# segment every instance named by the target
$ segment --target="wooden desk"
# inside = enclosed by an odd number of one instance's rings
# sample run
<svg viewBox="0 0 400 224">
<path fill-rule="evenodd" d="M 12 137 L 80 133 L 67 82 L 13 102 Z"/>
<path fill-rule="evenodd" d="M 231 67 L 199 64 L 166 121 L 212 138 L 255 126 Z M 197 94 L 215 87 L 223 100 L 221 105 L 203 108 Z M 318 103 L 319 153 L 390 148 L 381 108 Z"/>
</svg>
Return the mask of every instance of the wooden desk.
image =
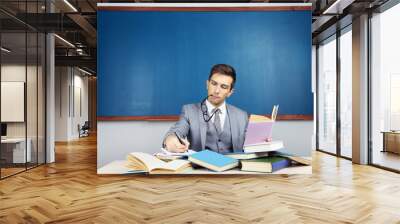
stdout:
<svg viewBox="0 0 400 224">
<path fill-rule="evenodd" d="M 387 132 L 382 132 L 383 134 L 383 152 L 390 152 L 398 154 L 400 154 L 400 131 L 385 131 Z"/>
<path fill-rule="evenodd" d="M 206 169 L 197 169 L 189 168 L 178 173 L 171 173 L 167 175 L 176 175 L 260 175 L 283 174 L 312 174 L 312 166 L 291 166 L 293 167 L 288 167 L 277 171 L 273 173 L 269 173 L 253 172 L 242 171 L 238 169 L 233 169 L 222 172 L 216 172 Z M 142 172 L 134 172 L 130 171 L 130 169 L 126 167 L 127 161 L 123 160 L 116 160 L 102 167 L 97 169 L 97 174 L 103 175 L 110 174 L 129 174 L 144 173 Z"/>
</svg>

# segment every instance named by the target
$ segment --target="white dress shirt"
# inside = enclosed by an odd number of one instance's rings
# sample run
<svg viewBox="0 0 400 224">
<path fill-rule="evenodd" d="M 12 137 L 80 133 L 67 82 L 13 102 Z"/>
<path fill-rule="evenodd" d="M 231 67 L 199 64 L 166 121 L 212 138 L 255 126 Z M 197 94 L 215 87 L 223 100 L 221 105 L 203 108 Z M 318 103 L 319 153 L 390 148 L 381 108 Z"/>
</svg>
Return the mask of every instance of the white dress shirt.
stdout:
<svg viewBox="0 0 400 224">
<path fill-rule="evenodd" d="M 220 117 L 221 130 L 223 130 L 224 125 L 227 113 L 226 104 L 224 100 L 223 104 L 222 104 L 218 107 L 220 110 L 221 111 L 219 115 Z M 206 107 L 207 105 L 208 114 L 211 115 L 213 110 L 216 107 L 207 100 L 206 101 Z M 215 114 L 211 119 L 212 122 L 214 123 Z"/>
</svg>

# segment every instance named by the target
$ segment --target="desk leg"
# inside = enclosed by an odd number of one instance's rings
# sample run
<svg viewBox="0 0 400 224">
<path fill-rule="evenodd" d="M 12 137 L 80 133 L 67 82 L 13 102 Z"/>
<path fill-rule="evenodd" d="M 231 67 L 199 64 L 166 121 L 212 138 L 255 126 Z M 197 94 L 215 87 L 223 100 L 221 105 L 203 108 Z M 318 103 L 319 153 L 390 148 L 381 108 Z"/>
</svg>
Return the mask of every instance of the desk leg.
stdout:
<svg viewBox="0 0 400 224">
<path fill-rule="evenodd" d="M 385 136 L 386 138 L 385 133 L 383 133 L 383 148 L 381 152 L 386 152 L 385 148 L 386 150 L 386 145 Z"/>
</svg>

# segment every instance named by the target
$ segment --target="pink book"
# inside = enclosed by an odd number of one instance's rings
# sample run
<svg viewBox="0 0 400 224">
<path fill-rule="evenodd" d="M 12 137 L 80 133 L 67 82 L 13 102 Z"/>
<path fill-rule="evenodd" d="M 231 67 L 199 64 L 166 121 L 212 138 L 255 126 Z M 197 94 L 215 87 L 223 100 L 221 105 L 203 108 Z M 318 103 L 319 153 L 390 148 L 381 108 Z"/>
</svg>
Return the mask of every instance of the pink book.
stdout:
<svg viewBox="0 0 400 224">
<path fill-rule="evenodd" d="M 249 123 L 247 131 L 244 145 L 246 146 L 249 145 L 253 145 L 265 143 L 268 139 L 271 139 L 272 135 L 272 126 L 274 122 L 275 121 L 269 121 L 269 122 Z"/>
<path fill-rule="evenodd" d="M 245 139 L 244 146 L 262 144 L 268 141 L 271 141 L 272 137 L 272 126 L 276 119 L 278 111 L 279 105 L 274 105 L 272 111 L 271 115 L 271 119 L 268 118 L 264 116 L 258 115 L 251 115 L 249 119 L 249 122 Z"/>
</svg>

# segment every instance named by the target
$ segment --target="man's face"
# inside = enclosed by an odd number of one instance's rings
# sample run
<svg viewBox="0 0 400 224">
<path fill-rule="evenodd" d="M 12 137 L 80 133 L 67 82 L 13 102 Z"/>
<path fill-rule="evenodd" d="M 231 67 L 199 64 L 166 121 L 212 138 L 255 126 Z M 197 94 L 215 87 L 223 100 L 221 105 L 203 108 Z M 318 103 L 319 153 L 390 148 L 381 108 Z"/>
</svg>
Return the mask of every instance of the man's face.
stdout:
<svg viewBox="0 0 400 224">
<path fill-rule="evenodd" d="M 233 78 L 229 76 L 218 73 L 214 73 L 211 77 L 206 83 L 208 92 L 208 101 L 212 104 L 217 107 L 221 105 L 227 97 L 228 97 L 233 93 L 233 89 L 231 89 L 233 80 Z"/>
</svg>

